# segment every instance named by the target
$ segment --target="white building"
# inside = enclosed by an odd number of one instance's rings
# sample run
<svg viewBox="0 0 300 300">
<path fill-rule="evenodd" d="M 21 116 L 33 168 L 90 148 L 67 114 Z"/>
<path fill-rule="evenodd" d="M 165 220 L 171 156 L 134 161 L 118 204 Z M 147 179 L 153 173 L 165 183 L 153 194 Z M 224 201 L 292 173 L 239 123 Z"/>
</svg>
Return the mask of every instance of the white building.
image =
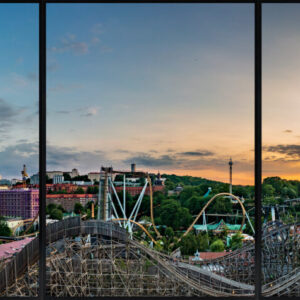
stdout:
<svg viewBox="0 0 300 300">
<path fill-rule="evenodd" d="M 88 175 L 88 179 L 90 179 L 92 181 L 99 181 L 100 179 L 100 172 L 89 172 Z"/>
<path fill-rule="evenodd" d="M 30 179 L 30 184 L 34 185 L 39 184 L 39 174 L 35 174 L 31 176 Z"/>
<path fill-rule="evenodd" d="M 53 178 L 53 184 L 57 184 L 65 182 L 64 181 L 64 176 L 62 175 L 54 175 Z"/>
<path fill-rule="evenodd" d="M 79 173 L 77 169 L 75 168 L 74 167 L 70 173 L 69 173 L 72 179 L 73 178 L 79 176 Z"/>
<path fill-rule="evenodd" d="M 46 174 L 49 178 L 50 179 L 54 179 L 52 178 L 56 175 L 62 175 L 63 177 L 63 172 L 61 171 L 47 171 Z"/>
</svg>

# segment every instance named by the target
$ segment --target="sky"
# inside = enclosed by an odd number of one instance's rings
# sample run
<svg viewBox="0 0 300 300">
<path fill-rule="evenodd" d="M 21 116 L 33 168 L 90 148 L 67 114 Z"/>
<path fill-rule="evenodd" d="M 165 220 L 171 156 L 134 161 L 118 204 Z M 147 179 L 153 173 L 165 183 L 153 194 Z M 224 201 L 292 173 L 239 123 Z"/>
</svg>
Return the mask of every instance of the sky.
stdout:
<svg viewBox="0 0 300 300">
<path fill-rule="evenodd" d="M 34 172 L 38 169 L 38 6 L 34 4 L 0 4 L 0 114 L 0 175 L 4 178 L 21 178 L 21 170 L 24 163 L 28 163 L 30 170 Z"/>
<path fill-rule="evenodd" d="M 263 21 L 262 44 L 263 48 L 262 64 L 263 74 L 263 92 L 262 96 L 263 104 L 263 128 L 262 132 L 263 142 L 263 177 L 274 176 L 278 176 L 288 179 L 296 179 L 300 180 L 300 128 L 299 123 L 300 101 L 300 61 L 299 57 L 300 49 L 300 38 L 299 34 L 300 26 L 300 4 L 264 4 L 262 13 Z"/>
<path fill-rule="evenodd" d="M 254 176 L 254 12 L 252 4 L 47 4 L 47 169 L 68 171 L 75 167 L 83 174 L 90 171 L 98 171 L 102 165 L 124 170 L 129 169 L 131 163 L 136 163 L 138 170 L 196 176 L 228 182 L 228 161 L 231 156 L 234 163 L 233 183 L 238 184 L 253 184 Z M 29 174 L 35 173 L 38 168 L 37 138 L 38 134 L 37 104 L 38 52 L 37 7 L 33 5 L 0 5 L 0 33 L 4 47 L 0 47 L 0 104 L 7 112 L 2 122 L 3 137 L 0 141 L 0 173 L 4 178 L 19 177 L 23 162 L 27 164 Z M 283 126 L 279 133 L 290 128 Z M 272 146 L 271 140 L 265 145 Z"/>
</svg>

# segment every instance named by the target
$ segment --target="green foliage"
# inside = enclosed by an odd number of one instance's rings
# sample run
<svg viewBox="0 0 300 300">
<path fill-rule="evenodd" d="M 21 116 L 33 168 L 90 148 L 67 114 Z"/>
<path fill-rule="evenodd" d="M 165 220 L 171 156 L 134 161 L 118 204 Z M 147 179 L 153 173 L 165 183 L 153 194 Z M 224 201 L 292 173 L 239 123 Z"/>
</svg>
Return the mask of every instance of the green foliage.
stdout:
<svg viewBox="0 0 300 300">
<path fill-rule="evenodd" d="M 160 207 L 160 218 L 162 221 L 164 226 L 165 225 L 173 228 L 173 230 L 178 230 L 181 228 L 187 228 L 187 227 L 192 221 L 192 216 L 189 212 L 187 208 L 183 208 L 178 201 L 171 200 L 166 199 L 162 203 Z"/>
<path fill-rule="evenodd" d="M 165 236 L 169 239 L 172 239 L 174 236 L 174 229 L 173 231 L 172 227 L 167 227 L 165 232 Z"/>
<path fill-rule="evenodd" d="M 84 194 L 85 193 L 83 189 L 84 188 L 78 187 L 74 192 L 74 194 Z"/>
<path fill-rule="evenodd" d="M 91 182 L 91 181 L 88 177 L 88 175 L 81 175 L 71 178 L 71 181 L 78 181 Z"/>
<path fill-rule="evenodd" d="M 52 184 L 53 183 L 53 179 L 50 179 L 48 175 L 46 175 L 46 184 Z"/>
<path fill-rule="evenodd" d="M 12 235 L 12 231 L 11 230 L 8 226 L 7 223 L 3 217 L 0 217 L 0 236 L 6 236 L 8 237 Z"/>
<path fill-rule="evenodd" d="M 71 181 L 72 179 L 69 173 L 64 172 L 63 174 L 64 180 L 65 181 Z"/>
<path fill-rule="evenodd" d="M 57 207 L 57 209 L 61 210 L 63 213 L 66 213 L 66 210 L 63 208 L 61 204 L 60 203 Z"/>
<path fill-rule="evenodd" d="M 53 203 L 51 203 L 47 205 L 46 208 L 46 214 L 50 214 L 50 213 L 53 209 L 57 208 L 57 205 Z"/>
<path fill-rule="evenodd" d="M 74 213 L 79 214 L 83 213 L 84 211 L 84 209 L 81 203 L 76 202 L 74 206 Z"/>
<path fill-rule="evenodd" d="M 181 240 L 179 244 L 181 252 L 184 255 L 192 255 L 196 252 L 197 248 L 197 240 L 195 235 L 191 233 L 187 234 L 189 235 L 184 236 Z"/>
<path fill-rule="evenodd" d="M 86 193 L 89 194 L 98 194 L 99 190 L 98 186 L 89 186 L 87 189 Z"/>
<path fill-rule="evenodd" d="M 242 247 L 242 243 L 243 237 L 239 231 L 238 233 L 234 234 L 231 238 L 230 243 L 230 247 L 233 252 L 235 250 Z"/>
<path fill-rule="evenodd" d="M 63 214 L 61 210 L 56 208 L 52 209 L 54 210 L 51 210 L 50 214 L 50 218 L 52 219 L 61 220 L 63 219 Z"/>
<path fill-rule="evenodd" d="M 222 240 L 220 239 L 218 239 L 214 241 L 210 246 L 210 250 L 213 252 L 220 252 L 224 251 L 225 247 L 225 246 Z"/>
</svg>

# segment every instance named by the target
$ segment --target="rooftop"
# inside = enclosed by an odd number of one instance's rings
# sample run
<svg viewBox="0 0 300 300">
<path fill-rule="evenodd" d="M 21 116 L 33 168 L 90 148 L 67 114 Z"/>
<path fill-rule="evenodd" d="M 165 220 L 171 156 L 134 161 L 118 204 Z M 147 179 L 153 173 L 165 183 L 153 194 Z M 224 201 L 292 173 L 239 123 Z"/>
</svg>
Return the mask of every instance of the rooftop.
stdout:
<svg viewBox="0 0 300 300">
<path fill-rule="evenodd" d="M 12 256 L 13 256 L 13 254 L 18 252 L 22 250 L 33 238 L 25 238 L 25 239 L 18 241 L 14 241 L 9 243 L 1 244 L 0 247 L 0 259 L 6 259 Z"/>
</svg>

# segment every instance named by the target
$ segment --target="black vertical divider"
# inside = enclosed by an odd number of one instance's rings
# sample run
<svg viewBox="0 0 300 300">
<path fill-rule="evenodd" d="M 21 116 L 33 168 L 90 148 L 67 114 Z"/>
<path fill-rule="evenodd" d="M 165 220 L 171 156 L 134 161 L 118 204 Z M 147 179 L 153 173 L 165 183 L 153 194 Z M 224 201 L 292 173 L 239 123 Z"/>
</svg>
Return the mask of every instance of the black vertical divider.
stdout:
<svg viewBox="0 0 300 300">
<path fill-rule="evenodd" d="M 45 0 L 40 0 L 39 5 L 39 184 L 39 221 L 40 225 L 39 244 L 40 257 L 39 262 L 39 299 L 45 300 L 46 290 L 46 220 L 46 210 L 45 212 L 46 204 L 46 5 Z"/>
<path fill-rule="evenodd" d="M 261 268 L 262 264 L 261 243 L 261 201 L 262 159 L 262 10 L 261 1 L 257 0 L 255 3 L 255 274 L 255 299 L 261 299 L 262 283 L 262 272 Z"/>
</svg>

